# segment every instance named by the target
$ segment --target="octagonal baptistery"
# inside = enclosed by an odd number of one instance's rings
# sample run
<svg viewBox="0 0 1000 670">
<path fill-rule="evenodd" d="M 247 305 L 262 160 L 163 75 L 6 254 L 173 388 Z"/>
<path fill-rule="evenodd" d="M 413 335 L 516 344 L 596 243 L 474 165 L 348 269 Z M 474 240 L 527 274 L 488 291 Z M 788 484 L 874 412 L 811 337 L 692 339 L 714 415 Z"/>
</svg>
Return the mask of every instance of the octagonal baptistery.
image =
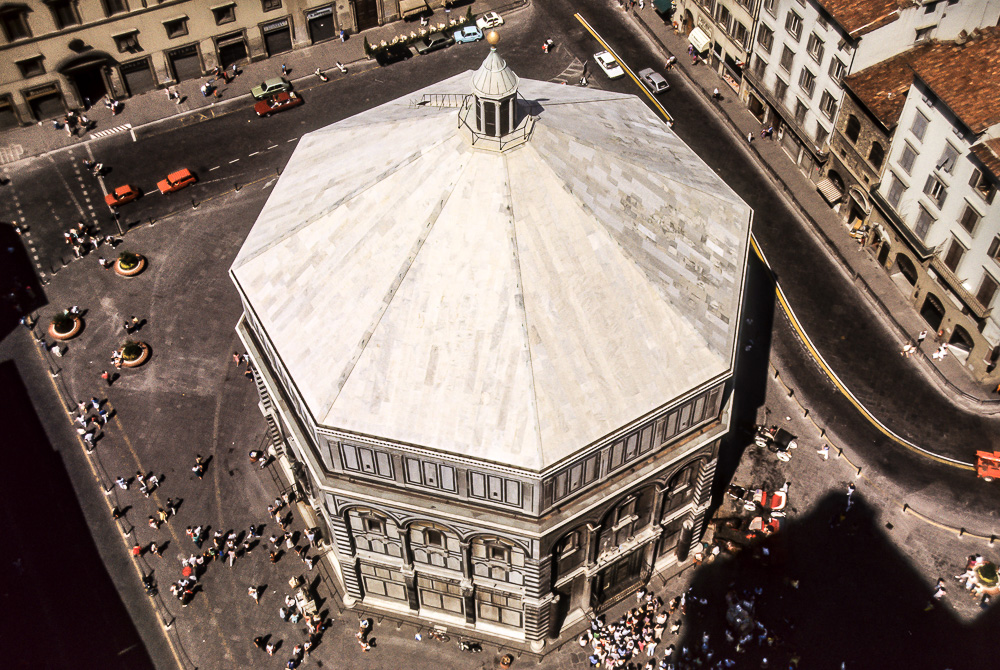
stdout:
<svg viewBox="0 0 1000 670">
<path fill-rule="evenodd" d="M 493 48 L 478 71 L 451 78 L 303 136 L 230 270 L 245 307 L 238 331 L 250 355 L 274 450 L 308 500 L 333 549 L 328 553 L 345 601 L 407 620 L 440 623 L 466 634 L 539 651 L 547 639 L 571 634 L 584 623 L 584 612 L 613 606 L 659 570 L 676 570 L 701 532 L 720 439 L 727 430 L 752 211 L 642 101 L 632 95 L 518 79 Z"/>
</svg>

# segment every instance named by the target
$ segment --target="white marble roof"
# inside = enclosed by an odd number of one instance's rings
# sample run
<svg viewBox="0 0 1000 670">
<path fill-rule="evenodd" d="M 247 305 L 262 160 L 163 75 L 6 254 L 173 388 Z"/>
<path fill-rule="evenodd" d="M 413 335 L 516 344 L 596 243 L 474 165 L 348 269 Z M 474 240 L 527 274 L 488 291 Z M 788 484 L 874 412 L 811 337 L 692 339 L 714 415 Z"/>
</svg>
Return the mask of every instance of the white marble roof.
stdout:
<svg viewBox="0 0 1000 670">
<path fill-rule="evenodd" d="M 478 70 L 474 74 L 472 80 L 472 88 L 475 93 L 485 98 L 499 99 L 511 95 L 517 90 L 519 78 L 507 65 L 494 46 L 489 53 Z"/>
<path fill-rule="evenodd" d="M 316 420 L 322 425 L 539 471 L 732 367 L 751 209 L 634 96 L 521 79 L 519 90 L 538 116 L 530 141 L 505 154 L 473 149 L 456 129 L 456 109 L 411 105 L 424 93 L 468 93 L 470 72 L 303 136 L 234 263 L 231 274 Z"/>
</svg>

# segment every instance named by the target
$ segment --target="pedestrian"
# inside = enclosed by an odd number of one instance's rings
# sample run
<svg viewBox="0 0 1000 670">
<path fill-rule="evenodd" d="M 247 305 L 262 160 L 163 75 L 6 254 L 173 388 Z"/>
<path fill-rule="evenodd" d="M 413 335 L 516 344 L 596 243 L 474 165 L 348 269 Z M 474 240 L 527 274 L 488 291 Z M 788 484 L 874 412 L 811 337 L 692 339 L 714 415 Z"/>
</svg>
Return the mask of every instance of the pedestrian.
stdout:
<svg viewBox="0 0 1000 670">
<path fill-rule="evenodd" d="M 127 320 L 123 323 L 123 328 L 126 334 L 131 334 L 133 330 L 133 326 L 131 322 Z"/>
<path fill-rule="evenodd" d="M 151 542 L 149 549 L 150 553 L 158 557 L 162 556 L 161 555 L 161 550 L 156 542 Z"/>
<path fill-rule="evenodd" d="M 239 366 L 240 362 L 240 357 L 239 353 L 234 351 L 232 355 L 232 359 L 234 363 L 238 366 Z"/>
<path fill-rule="evenodd" d="M 269 552 L 269 559 L 272 564 L 276 564 L 278 561 L 278 554 L 276 551 L 272 550 L 270 551 Z"/>
<path fill-rule="evenodd" d="M 158 477 L 154 474 L 156 473 L 152 473 L 147 477 L 148 486 L 152 489 L 157 489 L 159 482 Z"/>
<path fill-rule="evenodd" d="M 288 615 L 288 613 L 285 607 L 280 607 L 279 610 L 279 617 L 280 617 L 282 621 L 287 621 Z"/>
<path fill-rule="evenodd" d="M 259 604 L 259 595 L 260 597 L 259 587 L 253 586 L 248 587 L 248 595 L 253 598 L 256 604 Z"/>
<path fill-rule="evenodd" d="M 121 510 L 116 506 L 114 506 L 111 512 L 112 517 L 114 520 L 118 520 L 122 518 L 123 514 Z"/>
<path fill-rule="evenodd" d="M 822 457 L 824 461 L 827 461 L 829 457 L 829 445 L 824 445 L 816 452 Z"/>
<path fill-rule="evenodd" d="M 923 330 L 918 333 L 917 339 L 918 345 L 922 344 L 927 335 L 928 334 L 926 330 Z"/>
<path fill-rule="evenodd" d="M 167 508 L 170 512 L 171 516 L 177 515 L 177 504 L 172 498 L 168 498 L 166 504 Z"/>
<path fill-rule="evenodd" d="M 168 521 L 170 515 L 162 508 L 158 508 L 157 515 L 158 520 L 159 519 L 160 523 L 164 523 Z"/>
<path fill-rule="evenodd" d="M 129 485 L 128 481 L 124 477 L 119 476 L 115 481 L 118 486 L 123 490 L 127 490 Z"/>
<path fill-rule="evenodd" d="M 752 143 L 754 140 L 754 136 L 752 132 L 748 132 L 747 139 L 748 143 Z"/>
<path fill-rule="evenodd" d="M 847 509 L 849 510 L 853 504 L 852 497 L 856 490 L 856 487 L 854 483 L 850 483 L 847 489 Z"/>
<path fill-rule="evenodd" d="M 904 344 L 904 345 L 901 351 L 900 350 L 900 355 L 903 356 L 910 357 L 915 350 L 915 346 L 908 342 Z"/>
<path fill-rule="evenodd" d="M 286 75 L 287 75 L 287 69 L 286 64 L 282 63 L 281 68 L 281 72 L 283 76 Z"/>
<path fill-rule="evenodd" d="M 345 31 L 342 28 L 339 32 L 340 41 L 342 42 L 342 43 L 346 41 Z"/>
<path fill-rule="evenodd" d="M 192 471 L 198 476 L 199 480 L 203 478 L 204 472 L 204 464 L 200 455 L 196 455 L 195 464 L 192 468 Z"/>
<path fill-rule="evenodd" d="M 154 530 L 158 530 L 160 523 L 157 519 L 152 516 L 148 516 L 148 525 Z"/>
<path fill-rule="evenodd" d="M 142 549 L 140 545 L 137 544 L 132 547 L 131 552 L 132 556 L 137 558 L 142 556 Z"/>
<path fill-rule="evenodd" d="M 129 319 L 132 325 L 133 332 L 138 331 L 141 323 L 140 319 L 133 315 Z"/>
<path fill-rule="evenodd" d="M 266 645 L 266 651 L 269 656 L 273 656 L 275 649 L 276 648 L 274 643 L 269 641 Z"/>
<path fill-rule="evenodd" d="M 108 387 L 112 386 L 112 376 L 107 370 L 103 370 L 100 376 L 102 380 L 103 380 L 107 383 Z"/>
<path fill-rule="evenodd" d="M 940 600 L 946 593 L 946 589 L 944 584 L 944 580 L 939 578 L 937 581 L 934 592 L 932 597 L 936 600 Z"/>
</svg>

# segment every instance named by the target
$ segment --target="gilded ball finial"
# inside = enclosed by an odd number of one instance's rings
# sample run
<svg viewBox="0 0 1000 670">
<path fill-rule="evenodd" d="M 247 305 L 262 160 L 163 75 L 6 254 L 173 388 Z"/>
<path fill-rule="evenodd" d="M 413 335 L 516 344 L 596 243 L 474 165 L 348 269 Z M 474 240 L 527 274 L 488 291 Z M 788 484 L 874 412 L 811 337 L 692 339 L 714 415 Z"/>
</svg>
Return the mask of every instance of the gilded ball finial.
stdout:
<svg viewBox="0 0 1000 670">
<path fill-rule="evenodd" d="M 499 35 L 495 30 L 491 30 L 486 37 L 487 42 L 492 46 L 496 46 L 500 39 Z"/>
</svg>

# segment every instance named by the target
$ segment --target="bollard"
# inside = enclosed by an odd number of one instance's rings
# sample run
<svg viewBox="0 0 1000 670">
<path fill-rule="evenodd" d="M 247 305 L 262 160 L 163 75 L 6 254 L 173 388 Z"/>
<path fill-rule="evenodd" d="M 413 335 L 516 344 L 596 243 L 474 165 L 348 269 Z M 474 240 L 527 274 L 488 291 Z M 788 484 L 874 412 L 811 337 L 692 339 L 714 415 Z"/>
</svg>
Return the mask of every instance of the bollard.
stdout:
<svg viewBox="0 0 1000 670">
<path fill-rule="evenodd" d="M 200 204 L 193 199 L 192 200 L 192 207 L 193 209 L 197 209 L 199 205 Z"/>
<path fill-rule="evenodd" d="M 794 390 L 790 388 L 788 390 L 788 397 L 793 397 L 794 395 Z"/>
<path fill-rule="evenodd" d="M 909 505 L 905 503 L 904 502 L 902 509 L 903 513 L 905 513 L 908 511 L 909 507 Z"/>
<path fill-rule="evenodd" d="M 821 428 L 820 431 L 820 436 L 821 438 L 825 438 L 826 434 L 825 428 Z"/>
<path fill-rule="evenodd" d="M 804 408 L 803 413 L 803 417 L 806 418 L 807 418 L 809 414 L 809 410 L 808 408 Z"/>
<path fill-rule="evenodd" d="M 995 535 L 991 535 L 990 537 L 989 544 L 991 546 L 993 545 L 996 539 L 996 537 Z"/>
<path fill-rule="evenodd" d="M 156 219 L 153 217 L 149 217 L 149 226 L 151 227 L 155 227 L 156 223 Z"/>
<path fill-rule="evenodd" d="M 237 184 L 234 184 L 234 190 L 235 192 L 239 192 L 241 187 L 239 183 L 235 183 Z"/>
<path fill-rule="evenodd" d="M 958 532 L 958 537 L 963 537 L 965 533 L 965 529 L 964 528 L 960 528 Z"/>
</svg>

